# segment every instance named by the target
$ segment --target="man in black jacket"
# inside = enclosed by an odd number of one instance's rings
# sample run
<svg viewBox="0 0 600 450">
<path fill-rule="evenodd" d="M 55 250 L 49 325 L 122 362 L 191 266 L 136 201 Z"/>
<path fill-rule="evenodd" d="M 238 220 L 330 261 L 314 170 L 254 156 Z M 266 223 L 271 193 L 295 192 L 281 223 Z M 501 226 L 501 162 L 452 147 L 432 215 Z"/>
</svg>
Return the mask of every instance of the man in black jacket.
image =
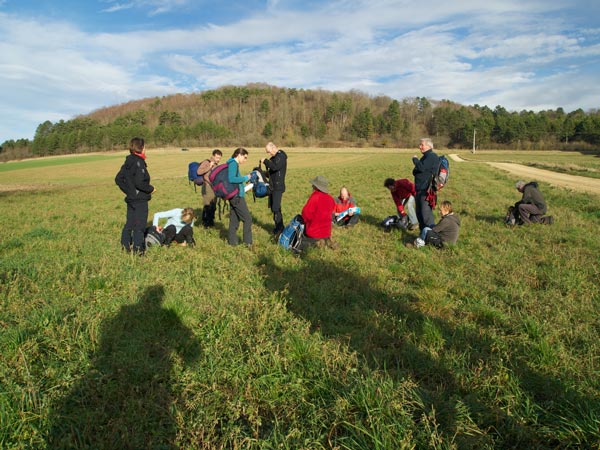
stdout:
<svg viewBox="0 0 600 450">
<path fill-rule="evenodd" d="M 115 178 L 115 182 L 126 196 L 127 211 L 126 222 L 122 230 L 121 239 L 121 246 L 125 251 L 143 255 L 145 251 L 144 234 L 148 217 L 148 203 L 156 189 L 150 183 L 150 176 L 147 169 L 144 138 L 133 138 L 130 142 L 130 154 L 126 157 L 125 162 Z"/>
<path fill-rule="evenodd" d="M 419 146 L 422 156 L 419 160 L 416 155 L 412 158 L 414 165 L 413 171 L 416 194 L 415 199 L 416 213 L 420 230 L 426 227 L 432 228 L 435 223 L 433 210 L 428 198 L 428 192 L 434 175 L 438 167 L 439 162 L 439 158 L 437 154 L 433 152 L 433 144 L 431 138 L 421 138 Z"/>
<path fill-rule="evenodd" d="M 268 142 L 265 147 L 266 153 L 271 157 L 268 159 L 264 158 L 259 161 L 264 164 L 268 171 L 269 184 L 270 188 L 268 204 L 273 214 L 274 225 L 273 234 L 277 235 L 282 232 L 284 228 L 283 217 L 281 211 L 282 196 L 285 191 L 285 179 L 287 168 L 287 156 L 285 152 L 281 150 L 272 142 Z"/>
</svg>

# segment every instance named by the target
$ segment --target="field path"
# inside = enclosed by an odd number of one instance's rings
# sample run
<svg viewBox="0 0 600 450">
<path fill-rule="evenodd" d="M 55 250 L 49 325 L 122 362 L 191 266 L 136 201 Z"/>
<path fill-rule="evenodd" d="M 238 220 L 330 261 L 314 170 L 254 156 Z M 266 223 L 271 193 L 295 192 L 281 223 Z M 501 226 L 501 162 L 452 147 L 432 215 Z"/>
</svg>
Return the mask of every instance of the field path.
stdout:
<svg viewBox="0 0 600 450">
<path fill-rule="evenodd" d="M 534 168 L 519 164 L 511 163 L 485 162 L 491 166 L 509 172 L 522 178 L 526 181 L 535 180 L 543 181 L 555 186 L 561 187 L 578 191 L 600 194 L 600 179 L 571 175 L 556 172 L 542 169 Z M 451 154 L 450 156 L 453 161 L 460 162 L 471 162 L 461 158 L 459 155 Z"/>
</svg>

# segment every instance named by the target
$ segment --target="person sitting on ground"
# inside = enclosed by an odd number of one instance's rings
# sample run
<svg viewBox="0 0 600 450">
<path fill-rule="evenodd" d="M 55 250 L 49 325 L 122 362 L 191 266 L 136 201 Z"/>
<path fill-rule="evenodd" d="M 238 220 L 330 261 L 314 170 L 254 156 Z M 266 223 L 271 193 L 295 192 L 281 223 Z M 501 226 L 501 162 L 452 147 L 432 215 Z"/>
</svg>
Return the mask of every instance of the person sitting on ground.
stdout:
<svg viewBox="0 0 600 450">
<path fill-rule="evenodd" d="M 432 227 L 425 227 L 421 232 L 419 237 L 415 239 L 413 245 L 408 245 L 418 248 L 428 245 L 432 245 L 437 248 L 441 248 L 447 244 L 455 244 L 458 240 L 460 225 L 460 219 L 458 215 L 454 214 L 451 201 L 442 201 L 439 206 L 439 210 L 441 215 L 441 219 L 437 224 Z"/>
<path fill-rule="evenodd" d="M 155 213 L 153 217 L 153 225 L 157 231 L 162 232 L 165 237 L 164 245 L 168 246 L 174 241 L 183 246 L 194 246 L 195 242 L 193 237 L 194 231 L 192 226 L 194 219 L 194 209 L 189 207 L 184 209 L 176 208 L 171 210 Z M 164 227 L 159 225 L 160 219 L 167 219 Z"/>
<path fill-rule="evenodd" d="M 357 208 L 356 202 L 344 185 L 340 190 L 339 196 L 335 200 L 335 206 L 333 216 L 333 222 L 339 226 L 346 226 L 350 227 L 355 225 L 359 219 L 359 211 Z"/>
<path fill-rule="evenodd" d="M 543 216 L 547 211 L 547 207 L 543 195 L 539 190 L 536 182 L 525 183 L 521 180 L 515 184 L 515 188 L 522 193 L 522 198 L 514 206 L 513 215 L 514 213 L 514 220 L 511 224 L 519 223 L 520 224 L 540 223 L 547 224 L 552 224 L 553 220 L 552 216 Z"/>
<path fill-rule="evenodd" d="M 411 231 L 417 228 L 419 224 L 418 221 L 415 208 L 415 194 L 416 196 L 415 186 L 409 179 L 401 179 L 395 180 L 392 178 L 387 178 L 384 182 L 384 186 L 390 191 L 402 223 L 405 224 L 408 222 L 407 227 Z"/>
<path fill-rule="evenodd" d="M 332 223 L 331 219 L 335 206 L 335 201 L 332 196 L 328 193 L 328 180 L 322 176 L 318 176 L 310 181 L 314 190 L 301 211 L 303 221 L 305 225 L 304 236 L 301 246 L 301 250 L 314 246 L 323 246 L 336 247 L 331 240 L 331 233 Z"/>
</svg>

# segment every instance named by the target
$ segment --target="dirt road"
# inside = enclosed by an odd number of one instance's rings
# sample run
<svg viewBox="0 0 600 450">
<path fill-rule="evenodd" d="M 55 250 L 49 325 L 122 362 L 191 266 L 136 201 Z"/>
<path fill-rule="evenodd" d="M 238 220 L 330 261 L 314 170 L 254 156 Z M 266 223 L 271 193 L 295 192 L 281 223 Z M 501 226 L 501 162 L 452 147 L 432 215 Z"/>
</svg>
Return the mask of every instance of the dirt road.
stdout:
<svg viewBox="0 0 600 450">
<path fill-rule="evenodd" d="M 552 185 L 569 189 L 576 191 L 586 192 L 596 194 L 600 194 L 600 179 L 570 175 L 541 169 L 529 167 L 524 165 L 512 163 L 486 162 L 490 166 L 509 172 L 521 178 L 525 181 L 536 180 L 546 182 Z M 453 161 L 460 162 L 470 162 L 461 158 L 459 155 L 451 154 L 450 156 Z"/>
</svg>

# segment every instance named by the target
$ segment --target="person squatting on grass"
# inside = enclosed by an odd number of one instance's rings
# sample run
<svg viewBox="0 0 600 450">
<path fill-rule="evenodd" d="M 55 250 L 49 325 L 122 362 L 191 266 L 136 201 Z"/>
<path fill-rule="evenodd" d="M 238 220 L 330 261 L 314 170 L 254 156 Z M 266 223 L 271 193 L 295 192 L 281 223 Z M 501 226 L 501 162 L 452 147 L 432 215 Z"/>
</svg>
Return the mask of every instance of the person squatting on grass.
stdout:
<svg viewBox="0 0 600 450">
<path fill-rule="evenodd" d="M 252 217 L 248 209 L 244 196 L 245 194 L 244 183 L 250 180 L 250 175 L 240 176 L 239 165 L 247 162 L 248 156 L 248 151 L 244 148 L 239 147 L 235 150 L 231 158 L 227 161 L 228 167 L 228 181 L 233 184 L 238 184 L 239 191 L 237 195 L 229 200 L 230 204 L 230 218 L 228 234 L 228 243 L 233 246 L 238 245 L 239 241 L 237 233 L 240 221 L 243 222 L 243 242 L 247 245 L 252 245 Z"/>
<path fill-rule="evenodd" d="M 126 221 L 121 233 L 121 247 L 127 252 L 133 252 L 139 255 L 143 255 L 145 251 L 145 231 L 148 218 L 148 203 L 156 190 L 150 183 L 150 175 L 147 169 L 144 139 L 136 137 L 130 140 L 130 155 L 127 156 L 123 165 L 115 178 L 115 182 L 126 195 L 125 200 L 127 207 Z"/>
<path fill-rule="evenodd" d="M 301 251 L 313 246 L 327 246 L 335 248 L 335 244 L 331 241 L 332 216 L 335 206 L 335 202 L 328 190 L 328 180 L 322 176 L 318 176 L 310 181 L 313 187 L 313 191 L 303 208 L 301 214 L 305 225 L 304 236 L 301 245 Z"/>
<path fill-rule="evenodd" d="M 547 207 L 543 195 L 539 190 L 536 182 L 525 183 L 524 181 L 520 180 L 515 184 L 515 188 L 522 193 L 522 198 L 514 206 L 513 215 L 515 220 L 512 224 L 518 223 L 523 224 L 537 223 L 552 224 L 553 220 L 552 216 L 543 216 L 547 211 Z"/>
<path fill-rule="evenodd" d="M 183 246 L 195 246 L 193 223 L 195 217 L 193 208 L 189 207 L 184 209 L 176 208 L 168 211 L 158 212 L 153 215 L 153 225 L 157 231 L 162 232 L 165 237 L 165 241 L 163 245 L 168 246 L 174 241 Z M 160 219 L 167 219 L 163 228 L 159 224 Z"/>
<path fill-rule="evenodd" d="M 209 176 L 213 169 L 218 165 L 222 157 L 222 152 L 218 149 L 214 149 L 210 158 L 203 161 L 198 167 L 197 174 L 202 176 L 204 180 L 201 191 L 203 200 L 202 222 L 204 227 L 208 228 L 214 226 L 214 220 L 217 203 L 217 199 L 215 195 L 210 181 Z"/>
<path fill-rule="evenodd" d="M 265 165 L 268 171 L 269 185 L 270 188 L 268 200 L 268 205 L 273 214 L 274 225 L 273 234 L 276 236 L 282 232 L 284 228 L 284 224 L 281 209 L 282 198 L 285 191 L 285 180 L 287 168 L 287 154 L 276 146 L 273 142 L 268 142 L 265 147 L 265 151 L 271 157 L 268 159 L 264 158 L 259 161 Z"/>
<path fill-rule="evenodd" d="M 458 215 L 454 214 L 452 205 L 450 201 L 444 201 L 439 204 L 439 209 L 441 216 L 441 220 L 435 225 L 431 227 L 425 227 L 421 232 L 419 237 L 414 240 L 414 247 L 419 248 L 428 245 L 432 245 L 439 249 L 447 244 L 455 244 L 458 239 L 460 227 L 460 219 Z"/>
<path fill-rule="evenodd" d="M 357 207 L 355 199 L 351 195 L 346 187 L 344 185 L 340 190 L 340 194 L 335 200 L 335 206 L 333 216 L 333 222 L 339 226 L 346 226 L 350 227 L 355 225 L 359 220 L 359 216 L 357 212 L 356 215 L 353 209 Z M 339 215 L 347 211 L 349 212 L 340 219 Z"/>
<path fill-rule="evenodd" d="M 429 200 L 429 189 L 439 163 L 439 157 L 433 150 L 433 141 L 429 138 L 421 138 L 419 148 L 422 155 L 420 159 L 415 155 L 412 159 L 414 166 L 413 172 L 416 195 L 415 194 L 416 210 L 416 214 L 420 230 L 422 230 L 426 227 L 432 227 L 435 222 L 433 211 Z"/>
<path fill-rule="evenodd" d="M 406 227 L 411 231 L 417 228 L 419 225 L 415 209 L 415 194 L 416 196 L 415 186 L 409 179 L 401 179 L 395 180 L 391 178 L 387 178 L 384 182 L 384 186 L 390 191 L 398 213 L 401 219 L 408 217 L 409 225 Z M 403 222 L 407 220 L 405 218 Z"/>
</svg>

